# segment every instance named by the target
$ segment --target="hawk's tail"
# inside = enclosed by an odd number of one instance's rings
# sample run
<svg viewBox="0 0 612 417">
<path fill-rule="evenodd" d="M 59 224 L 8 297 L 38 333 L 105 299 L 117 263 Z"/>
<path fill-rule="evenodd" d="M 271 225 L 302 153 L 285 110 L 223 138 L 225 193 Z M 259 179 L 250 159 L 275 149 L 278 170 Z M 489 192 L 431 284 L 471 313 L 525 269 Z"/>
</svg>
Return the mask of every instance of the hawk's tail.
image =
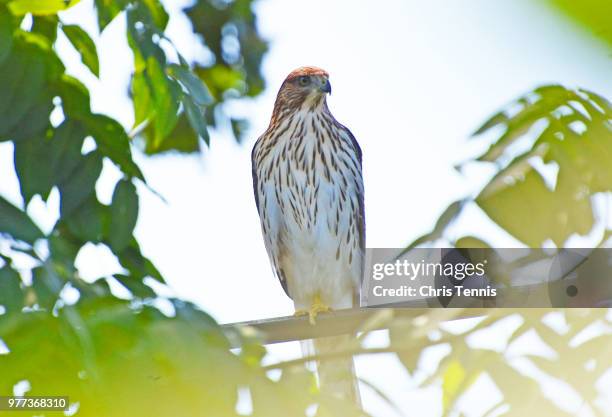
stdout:
<svg viewBox="0 0 612 417">
<path fill-rule="evenodd" d="M 311 356 L 313 354 L 321 358 L 317 361 L 317 373 L 320 387 L 324 391 L 342 399 L 351 401 L 361 408 L 361 402 L 353 358 L 349 355 L 342 355 L 341 353 L 350 348 L 352 335 L 338 335 L 340 336 L 323 337 L 302 342 L 302 351 L 305 356 Z"/>
</svg>

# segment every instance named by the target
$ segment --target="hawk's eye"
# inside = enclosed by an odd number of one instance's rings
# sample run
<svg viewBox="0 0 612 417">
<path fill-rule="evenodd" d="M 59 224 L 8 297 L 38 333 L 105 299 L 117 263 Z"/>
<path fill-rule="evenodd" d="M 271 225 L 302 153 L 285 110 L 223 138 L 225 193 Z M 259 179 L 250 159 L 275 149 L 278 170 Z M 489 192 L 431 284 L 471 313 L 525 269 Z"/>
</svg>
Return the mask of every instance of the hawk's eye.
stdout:
<svg viewBox="0 0 612 417">
<path fill-rule="evenodd" d="M 310 77 L 308 76 L 300 76 L 298 80 L 298 81 L 301 86 L 305 86 L 309 84 L 310 82 Z"/>
</svg>

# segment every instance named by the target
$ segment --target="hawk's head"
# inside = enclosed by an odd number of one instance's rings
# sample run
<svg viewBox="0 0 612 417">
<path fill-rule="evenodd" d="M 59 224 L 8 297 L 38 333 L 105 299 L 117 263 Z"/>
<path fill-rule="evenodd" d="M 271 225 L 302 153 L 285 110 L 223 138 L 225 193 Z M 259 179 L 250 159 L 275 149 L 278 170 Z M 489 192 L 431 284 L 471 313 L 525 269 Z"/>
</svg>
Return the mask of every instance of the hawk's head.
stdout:
<svg viewBox="0 0 612 417">
<path fill-rule="evenodd" d="M 314 110 L 325 103 L 325 97 L 327 93 L 331 93 L 331 86 L 329 80 L 329 75 L 325 70 L 315 67 L 308 66 L 295 69 L 287 76 L 278 93 L 275 105 L 275 112 L 290 111 L 296 111 L 305 106 Z"/>
<path fill-rule="evenodd" d="M 294 69 L 286 78 L 283 87 L 304 92 L 307 94 L 314 93 L 319 95 L 323 95 L 327 93 L 331 93 L 331 86 L 329 82 L 329 75 L 325 70 L 315 67 L 307 66 Z"/>
</svg>

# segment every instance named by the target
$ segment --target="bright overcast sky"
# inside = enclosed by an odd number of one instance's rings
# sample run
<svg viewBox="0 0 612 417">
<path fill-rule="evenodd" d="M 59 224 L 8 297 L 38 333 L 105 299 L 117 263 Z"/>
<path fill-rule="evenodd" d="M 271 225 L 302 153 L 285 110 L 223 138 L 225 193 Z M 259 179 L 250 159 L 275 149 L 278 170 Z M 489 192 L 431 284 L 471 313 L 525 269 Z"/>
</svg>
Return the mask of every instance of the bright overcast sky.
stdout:
<svg viewBox="0 0 612 417">
<path fill-rule="evenodd" d="M 273 276 L 265 251 L 252 193 L 250 149 L 268 123 L 277 89 L 289 70 L 302 65 L 317 65 L 329 71 L 333 92 L 328 104 L 336 118 L 351 129 L 363 148 L 366 193 L 367 243 L 368 247 L 400 247 L 431 228 L 438 215 L 451 201 L 467 193 L 476 182 L 463 180 L 451 167 L 477 149 L 467 143 L 468 135 L 495 110 L 537 85 L 552 82 L 588 88 L 609 96 L 612 92 L 612 79 L 609 75 L 610 49 L 592 42 L 582 30 L 533 1 L 492 2 L 486 0 L 384 1 L 315 1 L 261 0 L 256 7 L 261 31 L 272 43 L 263 65 L 269 88 L 258 99 L 236 104 L 232 109 L 249 117 L 252 127 L 244 144 L 239 146 L 223 131 L 212 132 L 211 147 L 194 156 L 137 157 L 151 186 L 166 198 L 167 204 L 141 188 L 141 211 L 136 232 L 145 254 L 155 262 L 177 295 L 192 300 L 224 323 L 292 314 L 292 305 Z M 125 27 L 122 19 L 116 19 L 98 41 L 101 58 L 101 82 L 89 74 L 65 42 L 59 45 L 71 71 L 91 87 L 93 109 L 114 116 L 130 128 L 134 115 L 125 94 L 132 58 L 123 39 Z M 96 277 L 116 271 L 105 250 L 89 248 L 78 261 L 85 276 Z M 12 172 L 10 145 L 0 144 L 0 193 L 18 204 L 20 200 Z M 173 12 L 168 32 L 186 56 L 196 58 L 201 51 L 189 36 L 185 18 Z M 94 17 L 84 12 L 91 9 L 92 0 L 84 0 L 62 18 L 93 29 Z M 397 391 L 394 396 L 406 409 L 428 399 L 435 403 L 435 393 L 415 396 Z M 117 177 L 110 171 L 97 186 L 102 200 L 108 202 Z M 42 225 L 52 226 L 58 201 L 48 214 L 42 204 L 30 205 Z M 468 227 L 488 230 L 476 215 Z M 165 1 L 171 12 L 180 2 Z"/>
</svg>

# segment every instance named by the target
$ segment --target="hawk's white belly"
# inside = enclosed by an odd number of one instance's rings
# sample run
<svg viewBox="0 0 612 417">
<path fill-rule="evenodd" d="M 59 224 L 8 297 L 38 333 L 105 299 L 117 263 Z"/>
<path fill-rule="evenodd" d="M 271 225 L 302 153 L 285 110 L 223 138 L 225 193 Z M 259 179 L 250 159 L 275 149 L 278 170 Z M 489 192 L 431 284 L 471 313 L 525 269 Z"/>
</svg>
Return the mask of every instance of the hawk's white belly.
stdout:
<svg viewBox="0 0 612 417">
<path fill-rule="evenodd" d="M 363 191 L 360 170 L 349 169 L 346 153 L 340 152 L 341 147 L 322 146 L 329 137 L 322 139 L 311 128 L 307 128 L 300 142 L 291 136 L 291 128 L 277 143 L 273 151 L 257 170 L 266 174 L 270 169 L 271 175 L 260 174 L 261 190 L 259 194 L 261 215 L 266 247 L 278 273 L 285 279 L 288 292 L 294 301 L 296 309 L 308 309 L 316 295 L 329 307 L 339 309 L 352 307 L 361 281 L 363 265 L 363 254 L 360 246 L 357 219 L 354 211 L 359 209 L 359 193 Z M 306 115 L 305 126 L 312 126 L 309 119 Z M 291 158 L 301 154 L 302 158 Z"/>
</svg>

